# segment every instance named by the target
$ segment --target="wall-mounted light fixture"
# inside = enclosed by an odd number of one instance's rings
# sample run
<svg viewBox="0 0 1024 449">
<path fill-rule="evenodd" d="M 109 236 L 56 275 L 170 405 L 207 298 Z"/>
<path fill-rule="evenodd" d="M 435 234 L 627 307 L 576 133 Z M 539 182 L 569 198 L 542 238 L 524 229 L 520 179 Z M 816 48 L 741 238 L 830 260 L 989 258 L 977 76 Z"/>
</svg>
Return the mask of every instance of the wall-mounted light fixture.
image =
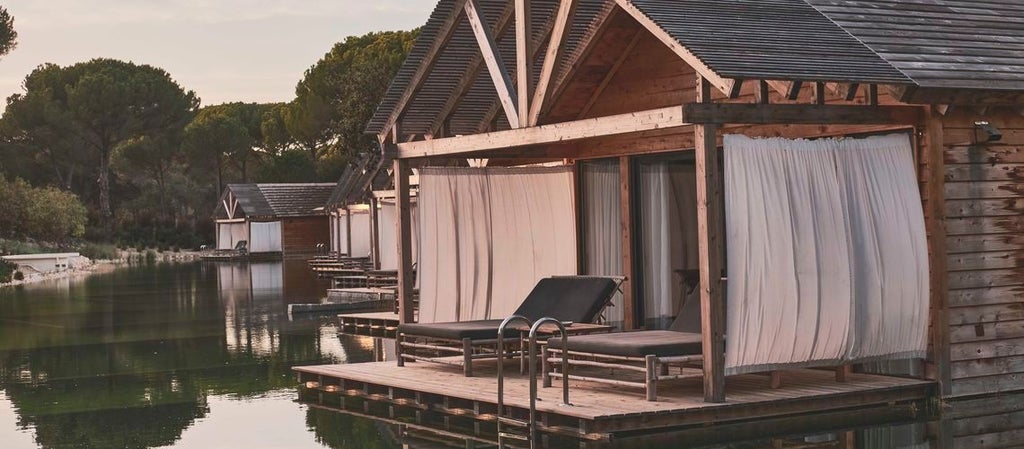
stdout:
<svg viewBox="0 0 1024 449">
<path fill-rule="evenodd" d="M 977 121 L 974 123 L 975 131 L 975 142 L 981 142 L 985 143 L 992 142 L 996 142 L 1001 140 L 1002 136 L 1001 132 L 987 121 Z"/>
</svg>

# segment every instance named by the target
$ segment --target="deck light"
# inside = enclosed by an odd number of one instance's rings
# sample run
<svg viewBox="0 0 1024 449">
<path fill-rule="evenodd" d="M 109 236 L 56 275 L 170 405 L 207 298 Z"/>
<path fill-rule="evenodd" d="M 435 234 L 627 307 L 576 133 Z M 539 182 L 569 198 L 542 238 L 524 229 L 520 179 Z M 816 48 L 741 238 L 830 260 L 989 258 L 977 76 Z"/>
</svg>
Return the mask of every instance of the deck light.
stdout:
<svg viewBox="0 0 1024 449">
<path fill-rule="evenodd" d="M 1002 136 L 1001 132 L 987 121 L 976 121 L 974 124 L 977 132 L 979 130 L 984 133 L 984 137 L 983 142 L 996 142 L 1001 140 Z M 975 138 L 977 138 L 978 135 L 976 131 Z"/>
</svg>

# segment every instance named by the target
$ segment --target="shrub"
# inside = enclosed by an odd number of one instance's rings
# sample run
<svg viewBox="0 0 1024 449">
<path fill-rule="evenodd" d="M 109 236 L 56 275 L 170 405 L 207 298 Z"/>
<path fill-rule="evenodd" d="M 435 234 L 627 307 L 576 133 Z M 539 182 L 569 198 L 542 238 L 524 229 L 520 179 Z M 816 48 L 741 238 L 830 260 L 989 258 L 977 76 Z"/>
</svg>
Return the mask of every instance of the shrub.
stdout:
<svg viewBox="0 0 1024 449">
<path fill-rule="evenodd" d="M 19 237 L 28 237 L 33 239 L 51 241 L 61 241 L 71 237 L 80 237 L 85 234 L 88 217 L 88 211 L 75 194 L 54 188 L 34 188 L 22 179 L 8 181 L 0 175 L 0 204 L 4 204 L 4 212 L 0 216 L 0 235 Z"/>
<path fill-rule="evenodd" d="M 157 254 L 155 251 L 151 250 L 147 250 L 145 253 L 145 260 L 147 264 L 153 264 L 155 263 L 157 258 Z"/>
<path fill-rule="evenodd" d="M 13 280 L 18 281 L 22 281 L 24 280 L 24 276 L 23 272 L 19 271 L 15 271 L 13 275 Z"/>
<path fill-rule="evenodd" d="M 79 253 L 84 256 L 94 260 L 113 260 L 119 258 L 119 252 L 116 246 L 108 244 L 85 243 L 78 250 Z"/>
<path fill-rule="evenodd" d="M 13 274 L 17 270 L 17 265 L 11 262 L 1 259 L 0 260 L 0 283 L 10 282 Z"/>
</svg>

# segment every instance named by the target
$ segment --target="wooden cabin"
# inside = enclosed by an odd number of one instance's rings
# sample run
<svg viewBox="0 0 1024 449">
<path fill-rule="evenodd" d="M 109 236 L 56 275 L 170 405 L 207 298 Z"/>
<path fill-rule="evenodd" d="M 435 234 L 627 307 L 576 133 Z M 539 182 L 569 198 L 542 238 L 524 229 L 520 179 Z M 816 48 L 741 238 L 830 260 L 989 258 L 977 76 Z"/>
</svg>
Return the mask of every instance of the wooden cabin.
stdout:
<svg viewBox="0 0 1024 449">
<path fill-rule="evenodd" d="M 213 217 L 216 227 L 218 250 L 230 250 L 236 248 L 240 241 L 244 241 L 248 254 L 259 255 L 279 254 L 286 255 L 308 255 L 317 252 L 317 244 L 327 244 L 330 234 L 328 215 L 322 210 L 335 185 L 330 183 L 296 183 L 291 184 L 229 184 L 222 195 Z"/>
<path fill-rule="evenodd" d="M 696 278 L 701 336 L 703 406 L 686 402 L 679 410 L 700 411 L 711 405 L 731 404 L 733 413 L 684 417 L 666 409 L 621 412 L 607 428 L 636 429 L 759 417 L 783 403 L 808 413 L 840 396 L 801 405 L 741 375 L 726 379 L 728 345 L 738 337 L 725 312 L 746 299 L 732 284 L 743 275 L 732 268 L 773 260 L 770 251 L 759 260 L 735 257 L 737 248 L 767 239 L 736 240 L 728 223 L 754 228 L 761 222 L 739 219 L 726 198 L 739 181 L 763 183 L 746 186 L 751 191 L 766 190 L 780 178 L 730 175 L 731 141 L 778 138 L 779 145 L 853 145 L 880 136 L 896 136 L 907 144 L 898 154 L 908 169 L 894 177 L 900 188 L 884 191 L 904 198 L 903 218 L 920 224 L 921 246 L 906 260 L 920 272 L 919 320 L 912 324 L 924 338 L 919 355 L 894 372 L 927 382 L 941 398 L 962 398 L 1024 389 L 1024 317 L 1021 313 L 1024 288 L 1020 163 L 1024 163 L 1024 46 L 1018 42 L 1024 9 L 998 3 L 968 3 L 945 0 L 872 2 L 807 0 L 758 1 L 582 0 L 440 0 L 369 126 L 393 161 L 397 206 L 400 320 L 413 321 L 410 194 L 406 174 L 419 167 L 421 207 L 427 194 L 427 167 L 460 165 L 467 159 L 488 159 L 491 168 L 559 161 L 570 167 L 575 184 L 568 189 L 575 200 L 577 272 L 626 276 L 621 305 L 623 330 L 661 326 L 644 313 L 673 295 L 652 295 L 646 280 L 656 269 L 663 280 L 670 274 L 647 261 L 652 249 L 676 250 L 675 243 L 651 243 L 647 214 L 653 193 L 647 181 L 651 173 L 686 173 L 694 183 L 692 200 L 660 202 L 693 224 L 695 267 L 667 267 Z M 355 366 L 305 370 L 299 379 L 336 378 L 342 387 L 365 384 L 441 395 L 398 369 L 371 368 L 378 382 Z M 588 200 L 613 201 L 612 234 L 599 234 L 618 262 L 595 267 Z M 894 379 L 865 377 L 859 397 L 863 406 L 888 394 L 870 390 Z M 643 399 L 609 388 L 592 388 L 587 394 L 621 394 L 614 403 L 639 407 Z M 859 372 L 888 372 L 873 360 L 845 358 Z M 811 171 L 788 170 L 786 183 L 811 182 Z M 793 330 L 755 319 L 749 323 L 765 333 Z M 763 164 L 793 164 L 803 158 L 764 156 Z M 744 404 L 753 389 L 778 399 Z M 852 229 L 850 214 L 825 230 Z M 850 263 L 866 263 L 860 247 L 852 246 Z M 844 167 L 829 161 L 831 176 L 849 176 Z M 797 280 L 821 283 L 825 275 L 803 274 Z M 472 379 L 476 391 L 489 391 L 488 380 Z M 403 368 L 421 380 L 427 367 Z M 591 180 L 594 173 L 607 175 L 599 190 Z M 866 315 L 870 325 L 882 325 L 886 317 Z M 420 251 L 419 274 L 426 276 L 424 249 Z M 879 183 L 865 179 L 861 187 L 878 189 Z M 887 224 L 879 220 L 874 228 L 887 233 Z M 579 425 L 582 434 L 600 424 Z M 747 151 L 756 157 L 776 153 Z M 864 163 L 885 167 L 879 159 Z M 803 392 L 805 400 L 821 393 Z"/>
</svg>

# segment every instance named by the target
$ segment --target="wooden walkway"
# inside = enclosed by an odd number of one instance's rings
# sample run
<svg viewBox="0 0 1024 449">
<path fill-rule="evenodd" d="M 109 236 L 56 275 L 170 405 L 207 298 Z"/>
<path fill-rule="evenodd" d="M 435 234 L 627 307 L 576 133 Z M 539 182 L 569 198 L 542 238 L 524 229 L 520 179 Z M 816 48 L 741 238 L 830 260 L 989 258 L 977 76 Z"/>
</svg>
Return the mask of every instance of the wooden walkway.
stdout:
<svg viewBox="0 0 1024 449">
<path fill-rule="evenodd" d="M 898 407 L 902 410 L 922 410 L 933 391 L 933 383 L 919 380 L 862 374 L 851 374 L 847 382 L 837 383 L 833 372 L 820 370 L 783 371 L 781 388 L 770 389 L 770 376 L 756 375 L 733 376 L 727 379 L 727 402 L 720 404 L 704 403 L 700 379 L 659 385 L 659 402 L 647 402 L 642 391 L 577 381 L 571 382 L 570 407 L 561 406 L 559 382 L 554 388 L 540 388 L 538 406 L 541 433 L 593 441 L 607 441 L 619 433 L 658 432 L 689 426 L 698 426 L 872 407 L 881 410 Z M 301 389 L 319 394 L 319 403 L 324 404 L 325 394 L 338 396 L 344 409 L 345 398 L 360 397 L 366 409 L 374 402 L 385 404 L 392 419 L 408 413 L 407 421 L 420 422 L 422 412 L 433 412 L 449 418 L 456 417 L 472 421 L 478 430 L 481 424 L 493 424 L 496 419 L 496 383 L 493 362 L 479 361 L 478 377 L 464 378 L 461 371 L 434 364 L 414 363 L 399 367 L 392 361 L 362 364 L 295 367 Z M 518 364 L 507 365 L 506 395 L 505 402 L 515 418 L 526 418 L 529 406 L 529 381 L 518 373 Z"/>
</svg>

